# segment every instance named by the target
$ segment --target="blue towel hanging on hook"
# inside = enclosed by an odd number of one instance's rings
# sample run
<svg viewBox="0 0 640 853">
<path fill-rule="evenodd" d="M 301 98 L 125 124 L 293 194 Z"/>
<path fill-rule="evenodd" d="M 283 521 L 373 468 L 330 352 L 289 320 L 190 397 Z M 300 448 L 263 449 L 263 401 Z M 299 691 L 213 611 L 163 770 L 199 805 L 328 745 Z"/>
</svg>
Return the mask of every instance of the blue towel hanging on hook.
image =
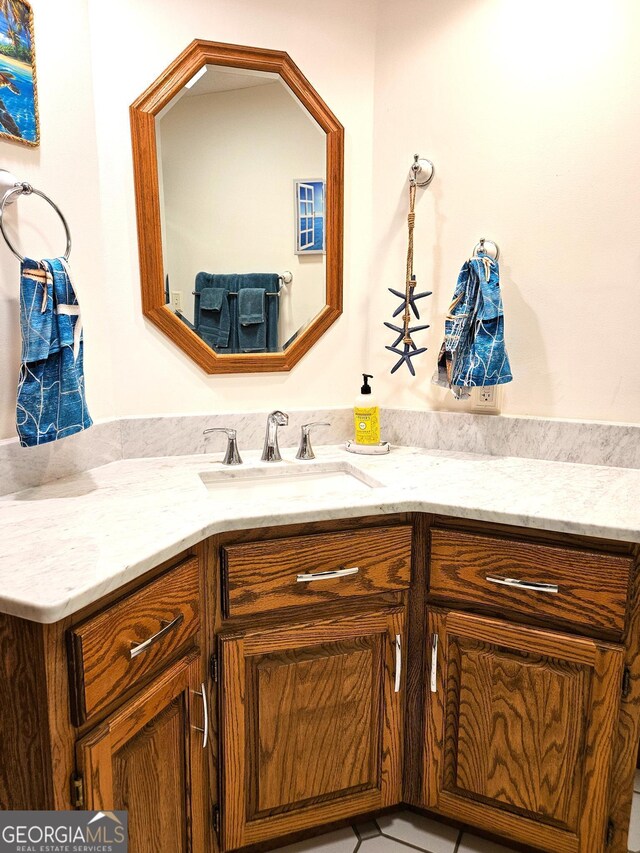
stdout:
<svg viewBox="0 0 640 853">
<path fill-rule="evenodd" d="M 73 434 L 92 426 L 92 420 L 87 409 L 84 382 L 82 327 L 78 302 L 71 282 L 66 261 L 62 257 L 38 262 L 26 258 L 22 261 L 20 293 L 20 315 L 22 338 L 22 349 L 17 401 L 17 429 L 21 445 L 26 447 L 47 443 Z"/>
<path fill-rule="evenodd" d="M 494 386 L 512 381 L 512 375 L 504 337 L 504 321 L 498 262 L 481 250 L 463 264 L 445 323 L 445 335 L 438 359 L 438 365 L 432 381 L 438 385 L 449 388 L 457 399 L 469 397 L 471 387 Z"/>
</svg>

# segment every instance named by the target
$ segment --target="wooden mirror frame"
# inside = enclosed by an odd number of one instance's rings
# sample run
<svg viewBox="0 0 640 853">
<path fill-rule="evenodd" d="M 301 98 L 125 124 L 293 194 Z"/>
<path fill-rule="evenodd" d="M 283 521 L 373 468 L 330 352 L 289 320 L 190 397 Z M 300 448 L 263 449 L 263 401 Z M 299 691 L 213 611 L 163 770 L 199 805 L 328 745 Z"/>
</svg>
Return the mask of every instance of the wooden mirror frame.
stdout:
<svg viewBox="0 0 640 853">
<path fill-rule="evenodd" d="M 344 154 L 344 131 L 342 126 L 286 52 L 233 45 L 195 39 L 187 48 L 130 107 L 142 301 L 142 312 L 181 349 L 208 373 L 287 371 L 293 367 L 342 313 Z M 198 70 L 209 64 L 278 73 L 326 134 L 326 304 L 284 352 L 253 354 L 218 354 L 180 320 L 165 303 L 165 293 L 156 133 L 156 117 Z"/>
</svg>

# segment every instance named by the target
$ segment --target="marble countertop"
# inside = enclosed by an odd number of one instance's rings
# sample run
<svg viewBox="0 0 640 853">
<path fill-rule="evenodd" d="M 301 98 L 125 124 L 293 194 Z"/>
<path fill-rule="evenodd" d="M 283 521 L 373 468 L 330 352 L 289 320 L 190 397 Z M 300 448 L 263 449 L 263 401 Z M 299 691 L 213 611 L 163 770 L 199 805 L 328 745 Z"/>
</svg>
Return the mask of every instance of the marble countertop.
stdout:
<svg viewBox="0 0 640 853">
<path fill-rule="evenodd" d="M 381 485 L 374 488 L 327 493 L 302 503 L 299 498 L 252 495 L 250 502 L 226 488 L 208 490 L 199 474 L 222 471 L 244 472 L 264 466 L 257 451 L 245 453 L 242 469 L 227 469 L 220 464 L 221 454 L 139 459 L 114 462 L 77 475 L 0 498 L 0 611 L 43 623 L 52 623 L 73 613 L 204 538 L 218 532 L 255 527 L 400 512 L 420 511 L 640 543 L 640 470 L 409 448 L 395 448 L 386 456 L 373 457 L 350 454 L 340 447 L 319 447 L 316 461 L 297 462 L 293 450 L 284 451 L 281 466 L 293 468 L 344 464 Z"/>
</svg>

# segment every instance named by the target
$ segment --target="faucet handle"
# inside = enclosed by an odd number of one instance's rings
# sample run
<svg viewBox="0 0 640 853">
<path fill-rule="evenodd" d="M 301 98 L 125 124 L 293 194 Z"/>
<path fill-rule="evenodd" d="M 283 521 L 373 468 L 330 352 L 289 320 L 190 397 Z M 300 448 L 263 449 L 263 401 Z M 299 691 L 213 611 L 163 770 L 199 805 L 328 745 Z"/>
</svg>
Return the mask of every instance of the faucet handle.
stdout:
<svg viewBox="0 0 640 853">
<path fill-rule="evenodd" d="M 301 430 L 301 438 L 299 448 L 295 458 L 302 460 L 310 460 L 316 458 L 311 444 L 310 433 L 312 428 L 318 426 L 331 426 L 330 422 L 313 422 L 302 425 Z"/>
<path fill-rule="evenodd" d="M 237 433 L 235 429 L 229 428 L 208 428 L 203 431 L 203 435 L 205 435 L 216 432 L 222 432 L 226 434 L 228 439 L 226 452 L 223 460 L 223 464 L 228 465 L 233 465 L 242 464 L 242 460 L 238 449 L 237 440 Z"/>
<path fill-rule="evenodd" d="M 275 410 L 268 415 L 268 420 L 273 420 L 279 426 L 284 426 L 288 425 L 289 415 L 281 410 Z"/>
</svg>

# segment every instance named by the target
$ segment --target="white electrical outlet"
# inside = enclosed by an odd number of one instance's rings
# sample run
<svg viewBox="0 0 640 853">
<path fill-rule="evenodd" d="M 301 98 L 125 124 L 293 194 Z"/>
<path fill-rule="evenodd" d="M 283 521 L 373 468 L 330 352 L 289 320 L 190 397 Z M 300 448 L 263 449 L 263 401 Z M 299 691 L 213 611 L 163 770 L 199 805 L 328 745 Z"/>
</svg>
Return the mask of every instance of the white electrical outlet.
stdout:
<svg viewBox="0 0 640 853">
<path fill-rule="evenodd" d="M 176 311 L 181 311 L 182 307 L 182 292 L 177 290 L 171 292 L 171 302 L 172 308 Z"/>
<path fill-rule="evenodd" d="M 472 389 L 471 406 L 471 411 L 483 414 L 499 414 L 501 410 L 501 386 L 490 386 L 476 387 Z"/>
</svg>

